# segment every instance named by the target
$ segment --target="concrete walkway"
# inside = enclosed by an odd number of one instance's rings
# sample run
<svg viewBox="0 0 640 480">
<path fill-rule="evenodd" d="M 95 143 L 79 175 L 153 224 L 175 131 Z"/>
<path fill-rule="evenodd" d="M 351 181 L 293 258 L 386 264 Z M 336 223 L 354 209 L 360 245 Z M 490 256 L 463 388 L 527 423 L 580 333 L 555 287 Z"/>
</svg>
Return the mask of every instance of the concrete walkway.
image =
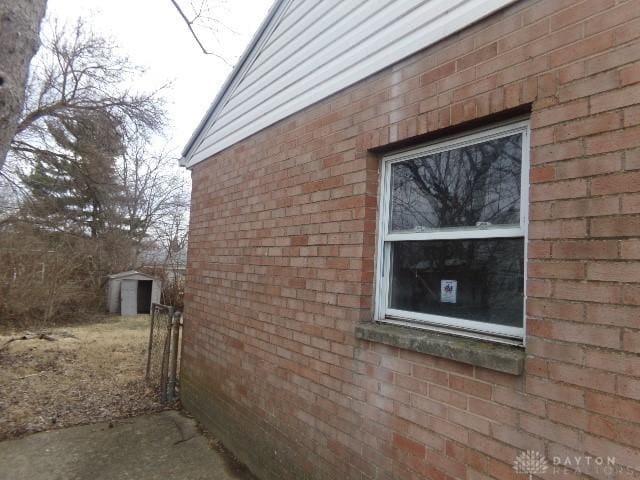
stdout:
<svg viewBox="0 0 640 480">
<path fill-rule="evenodd" d="M 252 478 L 235 473 L 232 463 L 223 455 L 210 447 L 207 439 L 197 429 L 194 421 L 174 410 L 117 421 L 111 427 L 107 423 L 74 427 L 35 434 L 18 439 L 0 442 L 0 480 L 7 480 L 163 480 L 232 480 Z"/>
</svg>

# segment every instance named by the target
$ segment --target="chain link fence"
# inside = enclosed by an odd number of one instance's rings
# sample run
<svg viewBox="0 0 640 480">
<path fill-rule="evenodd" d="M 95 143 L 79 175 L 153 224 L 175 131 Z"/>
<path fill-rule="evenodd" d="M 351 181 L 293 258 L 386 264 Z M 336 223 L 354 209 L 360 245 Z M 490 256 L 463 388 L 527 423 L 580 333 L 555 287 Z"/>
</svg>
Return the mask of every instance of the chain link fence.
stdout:
<svg viewBox="0 0 640 480">
<path fill-rule="evenodd" d="M 172 402 L 177 399 L 179 362 L 180 338 L 182 322 L 182 314 L 173 307 L 154 303 L 151 308 L 150 332 L 147 356 L 146 375 L 146 381 L 157 391 L 162 403 Z"/>
</svg>

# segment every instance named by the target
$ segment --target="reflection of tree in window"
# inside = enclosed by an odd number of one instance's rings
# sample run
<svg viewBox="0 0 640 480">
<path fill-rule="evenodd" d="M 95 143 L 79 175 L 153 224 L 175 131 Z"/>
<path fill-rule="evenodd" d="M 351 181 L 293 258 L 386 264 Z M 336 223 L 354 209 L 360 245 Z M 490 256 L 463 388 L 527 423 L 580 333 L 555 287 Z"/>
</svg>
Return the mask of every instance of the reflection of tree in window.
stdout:
<svg viewBox="0 0 640 480">
<path fill-rule="evenodd" d="M 474 230 L 478 225 L 518 225 L 520 212 L 522 150 L 522 135 L 516 134 L 392 164 L 391 231 L 424 231 L 455 227 Z M 392 243 L 392 279 L 390 305 L 397 309 L 485 321 L 506 325 L 521 326 L 524 268 L 524 238 L 490 238 L 473 240 L 409 241 Z M 440 283 L 442 279 L 456 280 L 458 284 L 458 298 L 455 304 L 440 302 Z"/>
<path fill-rule="evenodd" d="M 448 227 L 475 226 L 479 221 L 495 225 L 517 224 L 519 220 L 520 201 L 521 135 L 517 134 L 397 163 L 392 166 L 392 198 L 391 231 L 430 229 Z"/>
</svg>

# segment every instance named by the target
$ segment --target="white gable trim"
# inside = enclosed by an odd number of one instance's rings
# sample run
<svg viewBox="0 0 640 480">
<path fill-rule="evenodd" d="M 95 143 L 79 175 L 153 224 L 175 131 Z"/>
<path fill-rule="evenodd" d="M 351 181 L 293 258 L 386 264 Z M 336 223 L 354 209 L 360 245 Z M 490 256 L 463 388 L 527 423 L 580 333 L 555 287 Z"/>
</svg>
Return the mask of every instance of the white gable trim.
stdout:
<svg viewBox="0 0 640 480">
<path fill-rule="evenodd" d="M 192 149 L 201 141 L 201 136 L 211 125 L 215 121 L 216 115 L 216 110 L 224 101 L 229 94 L 233 83 L 239 84 L 238 80 L 242 78 L 242 72 L 246 72 L 247 68 L 252 64 L 258 50 L 264 43 L 278 23 L 277 20 L 283 14 L 291 0 L 275 0 L 267 15 L 252 38 L 245 50 L 220 89 L 218 93 L 189 139 L 182 152 L 182 157 L 179 165 L 189 167 L 198 162 L 191 162 Z"/>
<path fill-rule="evenodd" d="M 275 4 L 235 70 L 227 81 L 183 153 L 183 165 L 190 167 L 261 130 L 441 40 L 513 2 L 514 0 L 370 0 L 322 0 L 318 3 L 307 0 L 279 0 Z M 294 32 L 299 31 L 292 41 L 285 43 L 288 31 Z M 277 48 L 270 48 L 271 36 Z"/>
</svg>

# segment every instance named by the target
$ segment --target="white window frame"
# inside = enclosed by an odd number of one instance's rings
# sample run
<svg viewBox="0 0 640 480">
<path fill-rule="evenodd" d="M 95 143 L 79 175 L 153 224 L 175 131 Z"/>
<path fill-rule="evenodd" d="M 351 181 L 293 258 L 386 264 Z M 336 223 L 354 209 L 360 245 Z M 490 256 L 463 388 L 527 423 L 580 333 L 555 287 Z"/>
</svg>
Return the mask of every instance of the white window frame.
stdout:
<svg viewBox="0 0 640 480">
<path fill-rule="evenodd" d="M 529 121 L 525 120 L 496 126 L 445 139 L 401 152 L 385 155 L 382 159 L 380 178 L 378 233 L 376 271 L 375 316 L 376 321 L 446 332 L 504 343 L 523 344 L 526 330 L 526 303 L 529 185 L 529 172 L 530 134 Z M 488 238 L 524 238 L 524 271 L 522 327 L 514 327 L 438 315 L 394 309 L 387 306 L 390 290 L 390 267 L 391 245 L 394 241 L 482 239 Z M 520 217 L 518 226 L 493 226 L 486 228 L 469 227 L 447 228 L 421 232 L 401 232 L 389 233 L 389 227 L 391 196 L 391 165 L 395 163 L 475 144 L 519 133 L 522 134 L 522 152 Z"/>
</svg>

